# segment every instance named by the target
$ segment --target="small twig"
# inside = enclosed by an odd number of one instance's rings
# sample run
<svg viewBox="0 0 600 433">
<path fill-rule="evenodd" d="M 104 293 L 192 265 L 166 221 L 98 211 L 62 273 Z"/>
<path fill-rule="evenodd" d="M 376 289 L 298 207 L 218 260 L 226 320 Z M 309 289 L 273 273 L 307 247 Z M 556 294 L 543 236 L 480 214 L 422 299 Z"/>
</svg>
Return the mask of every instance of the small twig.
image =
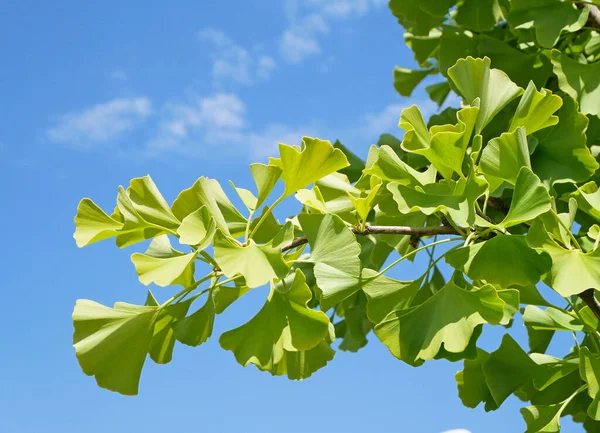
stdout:
<svg viewBox="0 0 600 433">
<path fill-rule="evenodd" d="M 591 288 L 586 290 L 578 295 L 590 309 L 594 313 L 596 317 L 600 320 L 600 302 L 596 299 L 595 294 L 595 289 Z"/>
<path fill-rule="evenodd" d="M 364 236 L 372 234 L 387 234 L 396 235 L 427 236 L 447 234 L 459 234 L 453 227 L 445 226 L 423 227 L 393 226 L 368 226 L 363 230 L 356 228 L 352 229 L 354 234 Z M 298 247 L 307 243 L 308 241 L 306 237 L 302 237 L 294 240 L 289 244 L 282 247 L 282 252 Z"/>
</svg>

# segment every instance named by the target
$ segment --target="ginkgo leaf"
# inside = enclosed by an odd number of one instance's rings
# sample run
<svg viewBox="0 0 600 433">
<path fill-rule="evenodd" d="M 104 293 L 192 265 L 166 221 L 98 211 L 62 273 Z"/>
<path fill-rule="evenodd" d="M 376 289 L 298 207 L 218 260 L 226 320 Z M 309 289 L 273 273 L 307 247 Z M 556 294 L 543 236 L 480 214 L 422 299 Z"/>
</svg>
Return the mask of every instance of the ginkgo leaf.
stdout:
<svg viewBox="0 0 600 433">
<path fill-rule="evenodd" d="M 182 221 L 177 231 L 180 243 L 197 246 L 197 250 L 204 250 L 210 245 L 216 231 L 216 225 L 214 220 L 211 216 L 206 206 L 203 206 L 185 217 Z"/>
<path fill-rule="evenodd" d="M 471 408 L 477 407 L 480 403 L 484 402 L 486 411 L 490 410 L 494 410 L 498 408 L 493 398 L 486 382 L 486 378 L 483 370 L 483 366 L 488 359 L 490 355 L 483 350 L 478 348 L 476 357 L 472 359 L 464 359 L 464 369 L 455 374 L 458 390 L 458 394 L 464 406 Z"/>
<path fill-rule="evenodd" d="M 249 240 L 247 245 L 243 245 L 236 240 L 227 236 L 218 230 L 214 238 L 214 256 L 216 261 L 223 272 L 229 279 L 237 275 L 242 275 L 250 288 L 259 287 L 266 284 L 274 278 L 282 278 L 287 275 L 289 268 L 283 259 L 280 247 L 276 247 L 270 244 L 264 245 L 257 245 L 253 239 Z"/>
<path fill-rule="evenodd" d="M 491 61 L 488 57 L 476 59 L 472 57 L 458 60 L 454 66 L 448 69 L 448 74 L 453 81 L 458 90 L 470 105 L 477 105 L 475 101 L 479 98 L 479 113 L 474 133 L 479 134 L 501 109 L 522 93 L 523 89 L 513 83 L 503 71 L 489 68 Z"/>
<path fill-rule="evenodd" d="M 158 313 L 155 319 L 152 338 L 148 350 L 151 359 L 158 364 L 165 364 L 171 362 L 174 346 L 176 341 L 174 328 L 178 321 L 186 315 L 193 299 L 188 300 L 169 305 Z M 159 307 L 158 303 L 149 290 L 145 306 L 150 306 Z"/>
<path fill-rule="evenodd" d="M 429 34 L 423 36 L 417 35 L 407 32 L 404 35 L 404 39 L 407 46 L 413 51 L 415 59 L 422 67 L 432 57 L 434 57 L 439 48 L 441 32 L 436 28 L 429 30 Z"/>
<path fill-rule="evenodd" d="M 244 205 L 250 211 L 256 210 L 258 200 L 255 196 L 250 190 L 243 188 L 236 187 L 234 183 L 230 180 L 230 185 L 236 192 L 242 201 Z"/>
<path fill-rule="evenodd" d="M 220 314 L 230 305 L 250 290 L 250 288 L 245 284 L 245 280 L 240 277 L 233 281 L 234 286 L 222 285 L 213 288 L 211 292 L 214 304 L 214 307 L 216 314 Z"/>
<path fill-rule="evenodd" d="M 359 257 L 361 249 L 354 235 L 338 216 L 333 215 L 299 214 L 298 219 L 311 248 L 310 262 L 314 263 L 314 273 L 318 286 L 322 292 L 320 302 L 322 311 L 327 310 L 360 289 L 361 264 Z"/>
<path fill-rule="evenodd" d="M 265 201 L 275 186 L 281 175 L 281 168 L 273 165 L 266 165 L 258 163 L 250 164 L 250 170 L 258 192 L 256 205 L 255 205 L 254 209 L 259 208 Z"/>
<path fill-rule="evenodd" d="M 437 183 L 428 184 L 418 189 L 413 189 L 394 183 L 390 183 L 386 186 L 391 193 L 401 213 L 421 212 L 426 215 L 431 215 L 440 211 L 445 211 L 458 226 L 465 227 L 471 225 L 475 220 L 476 213 L 474 207 L 476 200 L 486 192 L 488 186 L 486 181 L 471 173 L 468 178 L 462 178 L 457 181 L 444 180 Z"/>
<path fill-rule="evenodd" d="M 114 308 L 110 308 L 89 300 L 78 300 L 73 313 L 74 332 L 73 343 L 79 363 L 85 374 L 95 376 L 98 386 L 127 395 L 136 395 L 143 366 L 153 334 L 153 322 L 158 308 L 121 303 L 115 303 Z"/>
<path fill-rule="evenodd" d="M 371 322 L 376 324 L 381 322 L 389 313 L 395 310 L 402 310 L 408 308 L 422 285 L 423 277 L 412 281 L 401 281 L 390 278 L 384 275 L 374 278 L 378 273 L 370 269 L 363 269 L 363 276 L 366 283 L 361 287 L 367 297 L 367 315 Z"/>
<path fill-rule="evenodd" d="M 479 110 L 479 107 L 467 107 L 458 111 L 456 115 L 458 121 L 458 125 L 438 125 L 432 126 L 430 132 L 427 128 L 418 107 L 414 105 L 402 111 L 399 126 L 407 131 L 401 146 L 405 151 L 422 155 L 428 159 L 431 163 L 446 179 L 450 179 L 455 172 L 463 177 L 462 166 L 475 124 Z"/>
<path fill-rule="evenodd" d="M 527 244 L 524 236 L 498 236 L 486 241 L 451 251 L 445 255 L 445 259 L 450 266 L 463 271 L 473 280 L 484 280 L 489 283 L 499 284 L 503 287 L 508 287 L 512 285 L 519 285 L 524 286 L 538 283 L 542 275 L 550 270 L 552 261 L 549 255 L 531 248 Z"/>
<path fill-rule="evenodd" d="M 521 408 L 520 411 L 527 425 L 527 429 L 524 433 L 536 433 L 540 432 L 549 433 L 560 433 L 561 429 L 560 423 L 561 413 L 564 406 L 560 404 L 546 405 L 537 405 Z"/>
<path fill-rule="evenodd" d="M 542 181 L 548 184 L 570 182 L 582 182 L 588 180 L 600 166 L 586 145 L 586 132 L 588 125 L 588 118 L 578 111 L 576 102 L 567 95 L 563 99 L 564 104 L 557 114 L 559 121 L 555 126 L 538 132 L 534 135 L 538 142 L 534 152 L 531 156 L 531 163 L 534 171 Z"/>
<path fill-rule="evenodd" d="M 119 187 L 117 199 L 117 207 L 113 215 L 109 216 L 90 200 L 86 198 L 80 202 L 75 220 L 76 228 L 74 236 L 78 246 L 84 246 L 111 237 L 116 237 L 116 245 L 121 248 L 166 233 L 174 233 L 181 223 L 177 219 L 149 176 L 132 179 L 128 188 Z"/>
<path fill-rule="evenodd" d="M 509 132 L 515 131 L 518 127 L 524 127 L 528 135 L 545 128 L 555 125 L 559 122 L 559 118 L 553 114 L 563 105 L 562 99 L 558 95 L 553 95 L 551 91 L 546 89 L 537 90 L 532 80 L 527 87 L 520 101 L 509 128 Z"/>
<path fill-rule="evenodd" d="M 432 69 L 419 70 L 407 69 L 409 68 L 396 67 L 394 70 L 394 87 L 399 94 L 406 97 L 410 96 L 414 90 L 429 74 L 434 73 Z"/>
<path fill-rule="evenodd" d="M 457 286 L 454 282 L 450 282 L 443 288 L 422 304 L 412 309 L 392 312 L 380 323 L 375 328 L 375 333 L 388 348 L 394 356 L 412 365 L 418 365 L 426 360 L 434 358 L 443 344 L 446 351 L 453 353 L 459 353 L 465 350 L 469 342 L 474 329 L 478 325 L 485 323 L 497 324 L 503 319 L 504 303 L 491 285 L 487 285 L 477 290 L 468 291 Z M 443 307 L 452 304 L 452 308 Z"/>
<path fill-rule="evenodd" d="M 579 103 L 579 108 L 583 114 L 591 114 L 600 117 L 600 86 L 598 86 L 600 74 L 600 63 L 596 63 L 584 64 L 570 58 L 566 55 L 557 50 L 553 50 L 551 58 L 554 68 L 554 72 L 558 78 L 558 87 Z"/>
<path fill-rule="evenodd" d="M 451 25 L 442 25 L 442 34 L 440 40 L 440 46 L 438 55 L 440 72 L 447 77 L 449 68 L 455 65 L 458 60 L 469 56 L 474 57 L 479 57 L 479 36 L 470 31 Z"/>
<path fill-rule="evenodd" d="M 436 27 L 445 20 L 445 16 L 449 8 L 456 2 L 453 0 L 444 0 L 440 2 L 426 3 L 415 0 L 390 0 L 389 7 L 393 15 L 397 17 L 400 23 L 406 30 L 418 35 L 427 35 L 432 28 Z"/>
<path fill-rule="evenodd" d="M 378 192 L 382 184 L 377 184 L 369 193 L 366 197 L 359 198 L 355 198 L 352 194 L 348 194 L 349 197 L 354 205 L 354 206 L 361 221 L 366 221 L 368 216 L 370 212 L 373 208 L 375 204 L 375 199 Z"/>
<path fill-rule="evenodd" d="M 344 153 L 349 162 L 349 166 L 345 168 L 339 170 L 339 172 L 347 176 L 350 182 L 357 182 L 362 175 L 362 172 L 365 167 L 365 162 L 340 142 L 338 140 L 333 144 L 334 148 L 339 149 Z"/>
<path fill-rule="evenodd" d="M 205 205 L 210 215 L 214 220 L 217 227 L 225 234 L 230 234 L 235 237 L 243 235 L 245 232 L 247 221 L 238 211 L 225 194 L 218 181 L 202 177 L 195 182 L 193 186 L 181 192 L 173 203 L 172 208 L 174 214 L 181 220 L 182 220 Z"/>
<path fill-rule="evenodd" d="M 510 12 L 507 17 L 509 24 L 516 29 L 524 29 L 535 28 L 537 42 L 545 48 L 551 48 L 556 44 L 562 31 L 566 31 L 573 32 L 579 30 L 586 22 L 588 13 L 585 8 L 579 10 L 574 4 L 557 0 L 512 0 L 511 5 Z"/>
<path fill-rule="evenodd" d="M 506 333 L 503 337 L 501 345 L 496 351 L 492 352 L 487 360 L 482 367 L 486 379 L 486 383 L 498 408 L 508 397 L 529 380 L 539 366 L 528 356 L 514 339 Z"/>
<path fill-rule="evenodd" d="M 240 364 L 246 366 L 251 363 L 261 369 L 270 371 L 274 374 L 282 374 L 280 363 L 289 367 L 288 362 L 295 364 L 299 360 L 294 358 L 293 352 L 306 353 L 328 338 L 330 323 L 328 317 L 322 312 L 311 310 L 306 306 L 312 295 L 302 272 L 298 268 L 293 276 L 293 280 L 272 288 L 266 303 L 258 313 L 247 323 L 235 329 L 222 334 L 219 340 L 222 347 L 226 350 L 231 350 Z M 291 355 L 290 361 L 286 358 Z"/>
<path fill-rule="evenodd" d="M 595 420 L 600 420 L 600 357 L 596 354 L 592 354 L 587 347 L 581 347 L 580 352 L 580 357 L 579 372 L 581 377 L 588 385 L 587 393 L 593 400 L 588 409 L 587 412 L 590 417 Z"/>
<path fill-rule="evenodd" d="M 556 291 L 563 297 L 573 296 L 591 288 L 595 288 L 600 287 L 600 249 L 585 253 L 578 249 L 566 249 L 558 245 L 548 234 L 541 221 L 535 221 L 532 225 L 527 236 L 527 240 L 530 246 L 541 249 L 549 254 L 552 258 L 552 267 L 548 277 L 547 284 Z"/>
<path fill-rule="evenodd" d="M 521 168 L 524 167 L 531 167 L 528 144 L 527 143 L 526 131 L 524 127 L 520 127 L 512 132 L 503 133 L 500 137 L 495 138 L 489 141 L 486 147 L 482 151 L 479 169 L 490 185 L 490 191 L 493 192 L 505 181 L 513 185 L 515 184 Z"/>
<path fill-rule="evenodd" d="M 279 149 L 281 157 L 281 177 L 285 184 L 283 196 L 286 197 L 328 175 L 348 166 L 349 162 L 342 151 L 333 147 L 330 142 L 316 138 L 302 137 L 302 148 L 280 144 Z"/>
<path fill-rule="evenodd" d="M 184 344 L 195 347 L 205 342 L 212 334 L 215 315 L 214 301 L 212 296 L 209 296 L 204 305 L 192 314 L 177 321 L 174 327 L 175 336 L 177 340 Z"/>
<path fill-rule="evenodd" d="M 526 326 L 539 331 L 555 331 L 559 330 L 564 331 L 579 331 L 583 330 L 583 326 L 578 319 L 553 307 L 549 307 L 544 310 L 536 306 L 527 305 L 523 313 L 523 321 Z"/>
<path fill-rule="evenodd" d="M 74 220 L 76 228 L 75 232 L 73 236 L 78 247 L 83 247 L 102 240 L 117 236 L 119 230 L 123 228 L 123 223 L 117 219 L 108 215 L 90 199 L 84 197 L 80 202 L 77 208 L 77 212 Z"/>
<path fill-rule="evenodd" d="M 424 185 L 435 181 L 436 169 L 432 166 L 424 172 L 419 172 L 403 161 L 398 156 L 389 145 L 384 145 L 376 150 L 376 157 L 372 164 L 368 164 L 364 171 L 365 174 L 374 175 L 384 180 L 404 185 Z"/>
<path fill-rule="evenodd" d="M 443 105 L 447 98 L 450 93 L 451 89 L 449 84 L 446 80 L 442 82 L 433 84 L 426 87 L 425 89 L 429 96 L 431 100 L 437 103 L 439 108 Z"/>
<path fill-rule="evenodd" d="M 135 253 L 130 257 L 135 267 L 141 283 L 147 285 L 153 283 L 159 286 L 164 287 L 173 284 L 179 284 L 185 287 L 189 287 L 193 283 L 194 261 L 197 256 L 198 252 L 194 252 L 187 254 L 183 253 L 172 248 L 167 235 L 163 235 L 153 239 L 149 247 L 144 254 L 139 253 Z"/>
<path fill-rule="evenodd" d="M 522 167 L 517 177 L 509 211 L 504 219 L 498 226 L 506 228 L 532 220 L 551 209 L 551 203 L 549 193 L 540 180 L 528 167 Z"/>
<path fill-rule="evenodd" d="M 591 216 L 600 222 L 600 190 L 595 182 L 589 182 L 579 187 L 571 195 L 576 201 L 579 209 Z"/>
<path fill-rule="evenodd" d="M 463 0 L 458 7 L 455 19 L 457 23 L 462 27 L 470 30 L 479 31 L 490 30 L 494 28 L 497 23 L 503 19 L 502 11 L 498 0 Z"/>
</svg>

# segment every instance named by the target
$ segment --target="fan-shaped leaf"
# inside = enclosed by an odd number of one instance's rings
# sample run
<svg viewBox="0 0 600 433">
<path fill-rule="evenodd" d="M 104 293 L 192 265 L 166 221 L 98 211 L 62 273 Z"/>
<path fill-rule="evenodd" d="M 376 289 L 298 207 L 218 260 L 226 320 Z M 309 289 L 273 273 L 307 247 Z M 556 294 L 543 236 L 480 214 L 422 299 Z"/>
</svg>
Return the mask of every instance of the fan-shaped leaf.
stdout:
<svg viewBox="0 0 600 433">
<path fill-rule="evenodd" d="M 194 265 L 194 260 L 199 252 L 194 252 L 187 254 L 183 253 L 172 248 L 167 235 L 163 235 L 153 239 L 149 247 L 144 254 L 134 253 L 131 257 L 140 281 L 145 285 L 153 283 L 162 287 L 174 284 L 179 284 L 185 287 L 189 287 L 193 283 Z"/>
</svg>

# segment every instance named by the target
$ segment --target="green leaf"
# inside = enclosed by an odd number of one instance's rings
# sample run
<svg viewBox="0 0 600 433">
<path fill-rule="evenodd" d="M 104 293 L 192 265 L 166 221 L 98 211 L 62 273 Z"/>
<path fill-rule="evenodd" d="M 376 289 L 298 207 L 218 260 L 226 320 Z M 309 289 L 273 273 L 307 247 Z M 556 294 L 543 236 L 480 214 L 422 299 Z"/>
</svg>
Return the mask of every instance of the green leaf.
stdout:
<svg viewBox="0 0 600 433">
<path fill-rule="evenodd" d="M 514 392 L 528 381 L 538 368 L 537 364 L 530 358 L 510 335 L 504 334 L 501 345 L 495 352 L 491 353 L 489 359 L 484 363 L 482 368 L 486 378 L 486 383 L 495 402 L 498 407 Z"/>
<path fill-rule="evenodd" d="M 591 114 L 600 117 L 600 63 L 583 64 L 571 59 L 567 56 L 557 50 L 553 50 L 551 58 L 554 68 L 554 72 L 558 78 L 558 87 L 578 102 L 581 112 L 585 114 Z"/>
<path fill-rule="evenodd" d="M 432 73 L 433 69 L 420 70 L 416 70 L 399 67 L 394 68 L 394 87 L 401 96 L 409 97 L 417 86 L 421 83 L 425 77 Z"/>
<path fill-rule="evenodd" d="M 455 20 L 460 26 L 467 29 L 477 31 L 491 30 L 499 21 L 503 20 L 503 15 L 498 0 L 465 0 L 458 6 Z"/>
<path fill-rule="evenodd" d="M 212 295 L 216 314 L 220 314 L 230 305 L 250 290 L 250 289 L 245 283 L 244 278 L 239 278 L 234 281 L 234 286 L 232 287 L 225 285 L 218 286 L 212 289 Z"/>
<path fill-rule="evenodd" d="M 523 89 L 513 83 L 503 71 L 496 69 L 490 69 L 491 60 L 487 57 L 480 59 L 469 57 L 458 60 L 455 65 L 448 70 L 448 74 L 469 105 L 476 106 L 476 100 L 479 99 L 479 113 L 474 133 L 479 134 L 500 110 L 522 93 Z"/>
<path fill-rule="evenodd" d="M 511 0 L 511 5 L 510 12 L 507 17 L 509 24 L 516 29 L 527 29 L 531 28 L 535 29 L 536 37 L 539 44 L 545 48 L 552 48 L 558 41 L 562 31 L 574 32 L 580 29 L 586 22 L 588 13 L 586 8 L 580 10 L 572 3 L 559 0 Z"/>
<path fill-rule="evenodd" d="M 527 429 L 525 433 L 535 433 L 539 432 L 548 433 L 559 433 L 561 430 L 560 424 L 561 410 L 563 406 L 560 402 L 559 404 L 547 405 L 538 405 L 521 408 L 520 411 L 527 425 Z"/>
<path fill-rule="evenodd" d="M 345 146 L 337 140 L 333 145 L 335 149 L 339 149 L 342 151 L 348 160 L 350 165 L 347 167 L 338 171 L 347 176 L 350 182 L 356 182 L 362 176 L 362 172 L 365 167 L 365 162 L 357 156 Z"/>
<path fill-rule="evenodd" d="M 600 191 L 595 182 L 589 182 L 577 188 L 577 190 L 570 195 L 576 200 L 579 209 L 596 219 L 596 220 L 600 221 Z"/>
<path fill-rule="evenodd" d="M 549 255 L 531 248 L 527 244 L 524 236 L 512 235 L 514 236 L 497 236 L 489 240 L 466 247 L 451 251 L 445 255 L 445 260 L 450 266 L 463 271 L 473 280 L 483 280 L 492 284 L 499 284 L 503 287 L 514 285 L 524 286 L 538 283 L 542 275 L 550 270 L 552 263 Z"/>
<path fill-rule="evenodd" d="M 509 211 L 504 219 L 498 226 L 506 228 L 533 220 L 538 216 L 550 210 L 551 206 L 550 196 L 538 177 L 527 167 L 522 167 L 517 177 Z"/>
<path fill-rule="evenodd" d="M 250 164 L 250 170 L 258 192 L 257 201 L 254 209 L 258 209 L 265 201 L 273 189 L 281 175 L 281 168 L 273 165 L 266 165 L 258 163 Z"/>
<path fill-rule="evenodd" d="M 258 200 L 250 190 L 236 187 L 234 183 L 230 180 L 230 185 L 236 192 L 248 210 L 252 211 L 256 210 Z"/>
<path fill-rule="evenodd" d="M 600 166 L 592 155 L 586 144 L 586 132 L 588 125 L 588 118 L 578 111 L 576 102 L 566 95 L 563 100 L 564 104 L 557 114 L 559 121 L 557 125 L 546 130 L 538 132 L 535 136 L 538 140 L 538 144 L 531 158 L 531 163 L 535 173 L 539 176 L 542 181 L 548 184 L 570 182 L 580 182 L 588 180 Z"/>
<path fill-rule="evenodd" d="M 390 0 L 389 7 L 393 15 L 397 17 L 401 25 L 408 31 L 418 35 L 427 35 L 432 28 L 436 27 L 444 21 L 449 8 L 456 2 L 452 0 L 445 0 L 433 3 L 425 3 L 414 0 Z"/>
<path fill-rule="evenodd" d="M 243 217 L 227 197 L 217 180 L 201 177 L 196 181 L 192 187 L 181 192 L 173 203 L 172 208 L 174 214 L 181 220 L 182 220 L 205 205 L 210 215 L 214 220 L 216 225 L 223 233 L 231 235 L 235 237 L 243 235 L 245 232 L 247 220 Z"/>
<path fill-rule="evenodd" d="M 423 281 L 423 277 L 412 281 L 401 281 L 390 278 L 384 275 L 374 278 L 378 273 L 370 269 L 363 269 L 363 276 L 365 283 L 362 288 L 367 297 L 367 315 L 370 321 L 375 324 L 379 323 L 391 312 L 395 310 L 403 310 L 408 308 L 419 290 Z"/>
<path fill-rule="evenodd" d="M 299 214 L 298 219 L 311 248 L 311 255 L 307 260 L 315 264 L 314 272 L 318 287 L 322 292 L 320 301 L 322 310 L 325 311 L 353 294 L 360 289 L 361 264 L 359 257 L 361 249 L 353 233 L 349 230 L 338 216 L 331 215 Z"/>
<path fill-rule="evenodd" d="M 419 172 L 403 161 L 398 156 L 389 145 L 384 145 L 376 150 L 376 158 L 370 166 L 369 163 L 364 171 L 365 174 L 376 176 L 385 181 L 396 182 L 403 185 L 424 185 L 435 181 L 436 169 L 432 166 L 424 172 Z"/>
<path fill-rule="evenodd" d="M 127 395 L 136 395 L 143 366 L 153 334 L 153 322 L 158 307 L 140 306 L 116 302 L 113 309 L 89 300 L 78 300 L 73 313 L 74 332 L 73 343 L 79 363 L 85 374 L 95 376 L 98 386 Z"/>
<path fill-rule="evenodd" d="M 348 195 L 354 205 L 354 206 L 361 221 L 366 221 L 370 211 L 374 208 L 376 196 L 382 184 L 378 184 L 368 193 L 367 197 L 361 198 L 356 198 L 351 194 L 348 193 Z"/>
<path fill-rule="evenodd" d="M 554 307 L 549 307 L 544 310 L 532 305 L 528 305 L 525 309 L 523 315 L 523 321 L 526 326 L 539 331 L 554 331 L 558 330 L 563 331 L 583 331 L 583 325 L 574 317 Z"/>
<path fill-rule="evenodd" d="M 467 291 L 450 282 L 438 292 L 432 296 L 422 304 L 412 309 L 392 312 L 380 323 L 375 328 L 375 333 L 388 348 L 394 356 L 412 365 L 419 365 L 423 361 L 434 358 L 443 344 L 445 350 L 451 353 L 459 353 L 465 350 L 469 342 L 474 329 L 478 325 L 485 323 L 497 324 L 503 319 L 504 303 L 495 290 L 491 285 L 487 285 L 477 290 Z M 452 304 L 452 308 L 443 307 Z"/>
<path fill-rule="evenodd" d="M 600 420 L 600 357 L 596 354 L 592 354 L 587 347 L 581 347 L 580 352 L 580 361 L 579 370 L 581 378 L 588 384 L 587 394 L 594 400 L 589 407 L 587 412 L 590 417 L 595 420 Z"/>
<path fill-rule="evenodd" d="M 486 378 L 483 371 L 483 366 L 489 358 L 489 354 L 481 349 L 477 349 L 477 357 L 473 359 L 464 359 L 464 369 L 455 374 L 455 379 L 457 383 L 459 397 L 465 407 L 476 408 L 481 402 L 485 402 L 485 407 L 486 411 L 490 410 L 494 410 L 498 407 L 494 401 L 490 391 L 486 382 Z"/>
<path fill-rule="evenodd" d="M 174 326 L 176 339 L 184 344 L 195 347 L 205 342 L 212 334 L 215 315 L 215 308 L 213 296 L 209 296 L 206 302 L 200 309 L 188 316 L 178 321 Z"/>
<path fill-rule="evenodd" d="M 521 98 L 515 114 L 510 125 L 509 132 L 515 131 L 518 127 L 525 127 L 527 136 L 539 130 L 555 125 L 559 122 L 559 117 L 553 115 L 563 104 L 562 99 L 547 89 L 542 89 L 538 92 L 532 80 L 527 87 L 524 94 Z"/>
<path fill-rule="evenodd" d="M 442 35 L 440 39 L 439 60 L 439 69 L 444 76 L 448 76 L 448 70 L 456 64 L 457 60 L 468 57 L 479 57 L 479 37 L 471 32 L 451 25 L 444 25 L 442 28 Z"/>
<path fill-rule="evenodd" d="M 180 238 L 179 240 L 181 244 L 196 245 L 198 250 L 203 250 L 207 248 L 212 241 L 216 231 L 216 225 L 206 206 L 202 206 L 202 207 L 188 215 L 182 221 L 177 231 Z"/>
<path fill-rule="evenodd" d="M 577 249 L 565 249 L 558 245 L 554 240 L 550 238 L 543 224 L 539 221 L 535 221 L 528 233 L 527 239 L 530 246 L 542 249 L 548 253 L 552 258 L 552 266 L 547 283 L 552 288 L 564 297 L 576 295 L 588 289 L 600 287 L 600 248 L 586 254 Z"/>
<path fill-rule="evenodd" d="M 155 321 L 152 339 L 148 351 L 150 356 L 153 361 L 159 364 L 165 364 L 171 361 L 176 338 L 174 328 L 178 321 L 186 315 L 192 301 L 192 299 L 169 305 L 158 313 Z M 145 306 L 159 306 L 149 290 Z"/>
<path fill-rule="evenodd" d="M 391 193 L 401 213 L 420 212 L 426 215 L 431 215 L 440 211 L 446 212 L 456 224 L 462 227 L 467 227 L 475 221 L 476 212 L 474 207 L 476 200 L 487 191 L 487 182 L 471 173 L 467 179 L 462 178 L 457 181 L 444 180 L 434 184 L 428 184 L 418 189 L 413 189 L 394 183 L 390 183 L 386 186 Z"/>
<path fill-rule="evenodd" d="M 463 177 L 462 168 L 465 153 L 473 131 L 479 110 L 477 107 L 467 107 L 457 112 L 458 125 L 432 126 L 429 132 L 419 109 L 414 105 L 402 111 L 399 126 L 406 131 L 402 145 L 404 151 L 424 155 L 446 179 L 450 179 L 455 172 Z"/>
<path fill-rule="evenodd" d="M 435 56 L 439 48 L 441 32 L 436 28 L 430 31 L 428 35 L 424 36 L 419 36 L 408 32 L 404 34 L 404 39 L 407 46 L 411 49 L 414 54 L 414 56 L 420 66 L 424 66 L 430 58 Z"/>
<path fill-rule="evenodd" d="M 117 219 L 119 215 L 113 216 L 109 216 L 90 199 L 85 198 L 80 201 L 78 206 L 76 215 L 74 220 L 76 228 L 75 232 L 73 236 L 78 247 L 83 247 L 102 240 L 117 236 L 119 231 L 123 228 L 123 223 Z"/>
<path fill-rule="evenodd" d="M 285 188 L 283 196 L 286 197 L 330 174 L 349 166 L 349 162 L 343 152 L 339 149 L 335 149 L 330 142 L 316 138 L 302 137 L 302 148 L 280 144 L 279 148 L 281 157 L 281 164 L 282 172 L 281 177 L 285 184 Z"/>
<path fill-rule="evenodd" d="M 260 369 L 269 371 L 275 375 L 286 374 L 290 375 L 289 371 L 295 371 L 293 379 L 306 377 L 326 363 L 331 353 L 321 345 L 329 335 L 330 321 L 324 313 L 312 310 L 306 306 L 312 295 L 302 272 L 297 269 L 290 283 L 272 288 L 266 303 L 258 313 L 247 323 L 235 329 L 222 334 L 219 341 L 224 350 L 232 350 L 238 362 L 244 366 L 253 363 Z M 299 364 L 304 359 L 316 369 L 303 370 Z M 315 355 L 318 360 L 326 359 L 324 363 L 314 361 Z"/>
<path fill-rule="evenodd" d="M 287 275 L 289 268 L 283 258 L 280 245 L 278 241 L 264 245 L 257 245 L 253 239 L 249 240 L 247 245 L 243 245 L 236 240 L 227 236 L 218 230 L 214 239 L 214 254 L 215 260 L 225 275 L 229 278 L 239 275 L 243 276 L 249 288 L 259 287 L 266 284 L 274 278 L 282 278 Z"/>
<path fill-rule="evenodd" d="M 429 96 L 431 100 L 437 103 L 439 108 L 443 105 L 449 94 L 451 90 L 448 81 L 442 81 L 444 82 L 436 83 L 426 87 L 425 89 Z"/>
<path fill-rule="evenodd" d="M 135 253 L 131 256 L 131 260 L 135 267 L 141 283 L 145 285 L 154 284 L 163 287 L 174 284 L 179 284 L 185 287 L 189 287 L 193 283 L 194 265 L 194 261 L 199 252 L 194 252 L 187 254 L 183 253 L 172 248 L 167 235 L 163 235 L 153 239 L 149 247 L 144 254 L 139 253 Z"/>
<path fill-rule="evenodd" d="M 490 186 L 490 191 L 493 192 L 505 181 L 515 186 L 518 176 L 522 167 L 531 167 L 525 127 L 519 127 L 513 132 L 503 133 L 500 137 L 490 140 L 487 145 L 482 151 L 479 169 L 484 175 Z"/>
</svg>

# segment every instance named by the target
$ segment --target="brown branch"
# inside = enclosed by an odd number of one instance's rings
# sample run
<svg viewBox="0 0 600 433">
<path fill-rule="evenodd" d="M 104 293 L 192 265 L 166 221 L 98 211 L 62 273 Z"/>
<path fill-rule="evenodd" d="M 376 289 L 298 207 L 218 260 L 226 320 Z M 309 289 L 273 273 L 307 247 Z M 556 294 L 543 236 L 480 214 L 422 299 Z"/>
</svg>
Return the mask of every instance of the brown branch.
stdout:
<svg viewBox="0 0 600 433">
<path fill-rule="evenodd" d="M 444 234 L 459 234 L 453 227 L 445 226 L 423 227 L 393 226 L 367 226 L 364 230 L 356 229 L 352 229 L 354 234 L 363 236 L 373 234 L 409 235 L 412 236 L 428 236 Z M 289 244 L 282 247 L 282 252 L 298 247 L 307 243 L 308 241 L 306 237 L 302 237 L 294 240 Z"/>
<path fill-rule="evenodd" d="M 589 13 L 588 18 L 586 25 L 592 27 L 600 29 L 600 8 L 586 1 L 582 1 L 576 3 L 577 8 L 582 9 L 587 5 L 589 9 Z"/>
<path fill-rule="evenodd" d="M 600 320 L 600 303 L 595 296 L 595 289 L 591 288 L 583 292 L 578 295 L 596 316 Z"/>
</svg>

